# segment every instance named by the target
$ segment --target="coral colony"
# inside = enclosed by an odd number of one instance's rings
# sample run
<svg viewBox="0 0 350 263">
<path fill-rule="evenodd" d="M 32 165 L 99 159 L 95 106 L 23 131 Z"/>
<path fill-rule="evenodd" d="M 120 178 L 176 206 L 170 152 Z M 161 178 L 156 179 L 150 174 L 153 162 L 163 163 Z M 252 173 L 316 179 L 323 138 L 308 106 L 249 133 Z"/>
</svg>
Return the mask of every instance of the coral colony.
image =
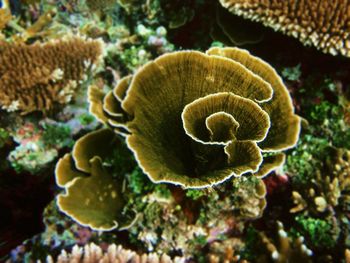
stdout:
<svg viewBox="0 0 350 263">
<path fill-rule="evenodd" d="M 172 263 L 325 262 L 350 263 L 350 117 L 349 5 L 347 1 L 307 0 L 302 1 L 218 0 L 213 1 L 143 0 L 121 0 L 9 1 L 0 1 L 0 222 L 0 262 L 117 263 L 138 262 Z"/>
</svg>

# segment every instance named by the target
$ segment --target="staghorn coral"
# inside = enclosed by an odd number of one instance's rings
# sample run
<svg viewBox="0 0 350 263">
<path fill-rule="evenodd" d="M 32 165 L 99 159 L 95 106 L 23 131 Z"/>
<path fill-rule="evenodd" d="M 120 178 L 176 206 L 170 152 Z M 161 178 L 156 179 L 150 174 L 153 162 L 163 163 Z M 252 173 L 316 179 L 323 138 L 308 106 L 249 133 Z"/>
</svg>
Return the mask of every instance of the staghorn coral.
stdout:
<svg viewBox="0 0 350 263">
<path fill-rule="evenodd" d="M 183 263 L 186 261 L 178 256 L 173 259 L 169 256 L 165 254 L 159 255 L 155 253 L 145 254 L 140 255 L 134 251 L 125 249 L 121 246 L 118 246 L 114 244 L 108 246 L 106 253 L 98 246 L 93 243 L 90 243 L 83 248 L 78 246 L 74 246 L 70 254 L 63 250 L 55 262 L 51 256 L 47 257 L 47 262 L 50 263 L 56 262 L 57 263 L 74 263 L 78 262 L 91 263 L 101 262 L 106 263 L 121 263 L 134 262 L 157 263 Z"/>
<path fill-rule="evenodd" d="M 112 131 L 108 129 L 102 129 L 97 131 L 89 133 L 78 140 L 74 146 L 72 154 L 66 154 L 58 163 L 56 167 L 56 181 L 59 186 L 66 189 L 66 193 L 58 195 L 57 204 L 61 210 L 81 224 L 86 225 L 94 229 L 103 230 L 110 230 L 121 227 L 118 222 L 123 215 L 122 210 L 125 203 L 122 196 L 121 187 L 121 182 L 115 180 L 113 173 L 109 172 L 103 163 L 108 155 L 117 147 L 121 147 L 120 143 L 117 139 Z M 123 223 L 128 221 L 125 217 Z"/>
<path fill-rule="evenodd" d="M 350 55 L 350 29 L 349 10 L 350 6 L 348 1 L 342 0 L 331 1 L 327 0 L 286 1 L 258 0 L 219 0 L 222 5 L 234 14 L 255 21 L 261 22 L 265 25 L 293 37 L 298 38 L 304 45 L 312 45 L 326 53 L 334 55 L 340 54 L 349 57 Z"/>
<path fill-rule="evenodd" d="M 24 42 L 31 38 L 32 38 L 45 34 L 44 31 L 45 27 L 46 27 L 52 23 L 57 11 L 53 9 L 46 12 L 39 17 L 32 25 L 28 27 L 22 32 L 18 36 L 16 35 L 13 37 L 15 41 L 19 41 Z"/>
<path fill-rule="evenodd" d="M 64 104 L 70 101 L 77 87 L 84 79 L 89 70 L 93 69 L 101 62 L 102 54 L 102 42 L 98 40 L 87 40 L 77 37 L 69 37 L 65 39 L 43 43 L 37 43 L 30 45 L 12 43 L 0 42 L 0 61 L 2 61 L 0 68 L 0 106 L 8 111 L 14 111 L 19 110 L 23 114 L 35 111 L 47 111 L 52 109 L 56 104 Z"/>
<path fill-rule="evenodd" d="M 338 211 L 346 212 L 349 211 L 350 203 L 349 188 L 350 190 L 350 151 L 345 149 L 329 149 L 330 155 L 325 162 L 325 171 L 317 170 L 314 177 L 311 181 L 311 184 L 307 185 L 299 190 L 293 191 L 293 200 L 295 205 L 291 210 L 292 214 L 303 211 L 316 215 L 327 211 L 332 214 Z"/>
<path fill-rule="evenodd" d="M 102 99 L 103 95 L 96 87 L 92 86 L 88 94 L 91 102 L 90 110 L 100 120 L 108 124 L 118 133 L 127 137 L 128 147 L 133 151 L 140 166 L 153 182 L 167 182 L 191 188 L 199 188 L 217 184 L 231 177 L 249 173 L 262 177 L 283 163 L 284 157 L 280 151 L 293 147 L 297 141 L 300 127 L 299 117 L 295 115 L 288 91 L 275 71 L 266 63 L 243 50 L 232 48 L 212 48 L 205 54 L 194 51 L 185 51 L 166 54 L 147 64 L 134 75 L 123 78 L 115 88 Z M 263 159 L 261 151 L 267 151 L 273 153 Z"/>
<path fill-rule="evenodd" d="M 270 258 L 275 262 L 281 263 L 286 262 L 312 262 L 311 257 L 314 253 L 309 249 L 308 249 L 304 243 L 304 237 L 299 237 L 294 240 L 288 236 L 287 232 L 285 231 L 282 223 L 277 221 L 277 231 L 278 233 L 277 242 L 267 237 L 265 233 L 261 232 L 259 234 L 262 243 L 266 248 L 270 256 L 262 255 L 258 256 L 258 262 L 271 262 Z"/>
</svg>

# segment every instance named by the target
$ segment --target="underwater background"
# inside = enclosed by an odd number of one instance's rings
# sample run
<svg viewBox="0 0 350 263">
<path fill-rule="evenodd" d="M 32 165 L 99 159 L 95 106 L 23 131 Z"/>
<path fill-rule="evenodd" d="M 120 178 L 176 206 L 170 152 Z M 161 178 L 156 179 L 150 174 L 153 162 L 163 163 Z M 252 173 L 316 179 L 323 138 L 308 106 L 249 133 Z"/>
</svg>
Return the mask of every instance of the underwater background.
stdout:
<svg viewBox="0 0 350 263">
<path fill-rule="evenodd" d="M 263 262 L 350 262 L 350 2 L 343 0 L 206 0 L 78 0 L 18 1 L 2 0 L 0 4 L 0 262 Z"/>
</svg>

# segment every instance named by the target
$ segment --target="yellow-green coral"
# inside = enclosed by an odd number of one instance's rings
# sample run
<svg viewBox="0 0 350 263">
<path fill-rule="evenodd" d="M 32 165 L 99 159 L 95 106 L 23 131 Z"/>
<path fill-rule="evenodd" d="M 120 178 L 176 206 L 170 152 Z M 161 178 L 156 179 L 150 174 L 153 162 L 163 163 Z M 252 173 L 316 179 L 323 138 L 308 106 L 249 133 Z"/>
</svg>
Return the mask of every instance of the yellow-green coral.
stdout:
<svg viewBox="0 0 350 263">
<path fill-rule="evenodd" d="M 91 111 L 102 121 L 109 124 L 118 133 L 127 137 L 128 147 L 132 149 L 141 168 L 155 182 L 168 182 L 192 188 L 205 187 L 222 182 L 232 176 L 239 176 L 246 173 L 253 173 L 262 177 L 283 163 L 285 157 L 279 152 L 294 146 L 298 138 L 300 126 L 299 117 L 295 115 L 289 94 L 281 79 L 270 65 L 243 50 L 232 48 L 213 48 L 204 53 L 193 51 L 183 51 L 166 54 L 147 64 L 134 75 L 123 78 L 116 87 L 101 100 L 103 94 L 94 87 L 90 88 Z M 274 153 L 264 163 L 261 152 L 265 151 Z"/>
<path fill-rule="evenodd" d="M 118 220 L 121 216 L 124 203 L 121 191 L 121 182 L 116 181 L 113 176 L 103 164 L 103 160 L 110 154 L 114 147 L 121 146 L 119 142 L 112 131 L 108 129 L 103 129 L 88 134 L 79 139 L 75 145 L 72 154 L 66 154 L 58 163 L 56 167 L 56 181 L 58 185 L 66 189 L 66 193 L 58 196 L 57 203 L 61 211 L 72 217 L 81 224 L 86 225 L 99 230 L 111 230 L 120 227 Z"/>
</svg>

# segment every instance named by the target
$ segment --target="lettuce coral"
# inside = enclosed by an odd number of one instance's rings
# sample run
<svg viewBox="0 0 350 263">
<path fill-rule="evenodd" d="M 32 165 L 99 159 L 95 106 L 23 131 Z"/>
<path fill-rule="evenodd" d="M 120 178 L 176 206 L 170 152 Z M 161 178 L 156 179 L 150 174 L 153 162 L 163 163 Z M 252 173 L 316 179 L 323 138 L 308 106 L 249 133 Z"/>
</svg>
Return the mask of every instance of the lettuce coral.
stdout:
<svg viewBox="0 0 350 263">
<path fill-rule="evenodd" d="M 121 226 L 116 222 L 121 216 L 124 203 L 121 191 L 121 185 L 103 165 L 103 161 L 119 143 L 114 133 L 108 129 L 101 129 L 81 137 L 75 144 L 72 154 L 66 154 L 58 163 L 56 167 L 56 181 L 59 186 L 66 189 L 66 193 L 58 195 L 57 203 L 61 211 L 63 211 L 81 224 L 89 226 L 94 229 L 103 230 L 111 230 Z M 123 222 L 127 221 L 123 218 Z"/>
<path fill-rule="evenodd" d="M 281 151 L 294 146 L 298 138 L 300 127 L 300 119 L 295 114 L 289 93 L 275 70 L 265 62 L 243 50 L 235 48 L 213 48 L 204 53 L 193 51 L 183 51 L 166 54 L 148 63 L 132 76 L 124 77 L 114 89 L 105 96 L 95 87 L 91 87 L 89 94 L 91 105 L 90 111 L 100 120 L 108 124 L 118 133 L 126 136 L 128 147 L 133 151 L 140 166 L 153 182 L 166 182 L 181 185 L 188 188 L 202 188 L 219 183 L 231 177 L 252 173 L 260 177 L 264 176 L 284 162 L 284 156 Z M 262 152 L 271 152 L 268 157 L 263 158 Z"/>
</svg>

